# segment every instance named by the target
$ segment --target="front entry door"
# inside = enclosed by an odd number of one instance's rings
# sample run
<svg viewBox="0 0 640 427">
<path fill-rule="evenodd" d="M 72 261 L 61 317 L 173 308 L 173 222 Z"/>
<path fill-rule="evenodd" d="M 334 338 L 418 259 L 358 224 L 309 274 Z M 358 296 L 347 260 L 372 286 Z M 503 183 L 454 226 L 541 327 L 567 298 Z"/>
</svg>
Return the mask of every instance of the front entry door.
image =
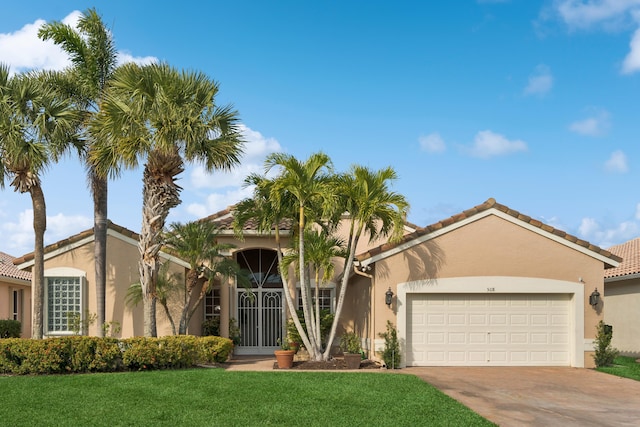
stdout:
<svg viewBox="0 0 640 427">
<path fill-rule="evenodd" d="M 241 343 L 236 348 L 236 354 L 272 354 L 279 346 L 279 341 L 284 335 L 285 317 L 282 283 L 278 270 L 277 252 L 271 250 L 263 249 L 250 249 L 237 253 L 237 263 L 248 272 L 251 280 L 251 289 L 237 289 L 236 296 L 238 326 L 241 334 Z"/>
<path fill-rule="evenodd" d="M 282 289 L 259 289 L 252 292 L 238 290 L 238 316 L 241 335 L 241 343 L 237 350 L 239 354 L 270 354 L 278 348 L 278 343 L 282 336 L 283 326 L 283 318 Z"/>
</svg>

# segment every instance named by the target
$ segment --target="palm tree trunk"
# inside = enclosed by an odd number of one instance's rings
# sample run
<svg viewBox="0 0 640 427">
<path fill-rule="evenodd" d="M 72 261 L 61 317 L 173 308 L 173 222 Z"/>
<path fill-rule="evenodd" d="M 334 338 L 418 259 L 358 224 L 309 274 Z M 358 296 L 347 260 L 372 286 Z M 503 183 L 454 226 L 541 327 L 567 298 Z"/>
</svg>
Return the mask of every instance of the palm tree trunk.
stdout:
<svg viewBox="0 0 640 427">
<path fill-rule="evenodd" d="M 107 229 L 108 225 L 107 208 L 107 202 L 108 198 L 107 189 L 107 179 L 98 177 L 92 167 L 89 173 L 91 178 L 91 184 L 94 206 L 94 252 L 95 274 L 95 285 L 97 314 L 97 335 L 100 337 L 104 336 L 104 326 L 106 322 L 106 266 L 107 244 Z"/>
<path fill-rule="evenodd" d="M 175 177 L 184 170 L 182 160 L 177 152 L 168 154 L 153 151 L 149 155 L 143 174 L 143 212 L 142 227 L 139 244 L 140 259 L 140 278 L 143 296 L 144 314 L 144 336 L 157 336 L 156 317 L 156 289 L 159 261 L 158 263 L 159 253 L 162 247 L 162 240 L 161 236 L 169 210 L 180 203 L 179 193 L 181 188 L 175 183 Z"/>
<path fill-rule="evenodd" d="M 44 291 L 44 235 L 46 228 L 46 206 L 43 192 L 39 182 L 29 188 L 32 200 L 33 212 L 33 224 L 35 237 L 34 252 L 34 265 L 32 273 L 32 294 L 33 302 L 32 339 L 43 339 Z"/>
</svg>

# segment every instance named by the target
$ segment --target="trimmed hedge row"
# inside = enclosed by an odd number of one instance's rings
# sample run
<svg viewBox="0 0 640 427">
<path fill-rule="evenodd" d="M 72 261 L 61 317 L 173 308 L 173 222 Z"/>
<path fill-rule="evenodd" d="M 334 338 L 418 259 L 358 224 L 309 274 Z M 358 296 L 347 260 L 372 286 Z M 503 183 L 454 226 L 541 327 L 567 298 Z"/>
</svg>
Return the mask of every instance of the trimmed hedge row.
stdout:
<svg viewBox="0 0 640 427">
<path fill-rule="evenodd" d="M 215 336 L 201 337 L 183 335 L 157 338 L 133 338 L 123 339 L 80 336 L 59 337 L 40 340 L 12 338 L 0 340 L 0 374 L 50 374 L 127 371 L 136 370 L 169 369 L 187 368 L 206 363 L 219 363 L 227 360 L 233 349 L 233 343 L 229 339 Z"/>
</svg>

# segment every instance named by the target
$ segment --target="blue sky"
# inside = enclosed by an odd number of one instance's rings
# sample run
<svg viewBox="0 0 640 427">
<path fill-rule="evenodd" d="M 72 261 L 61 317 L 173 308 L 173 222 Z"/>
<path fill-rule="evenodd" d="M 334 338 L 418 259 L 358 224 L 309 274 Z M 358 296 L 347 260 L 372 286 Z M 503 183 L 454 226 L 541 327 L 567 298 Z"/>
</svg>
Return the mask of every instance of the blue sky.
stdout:
<svg viewBox="0 0 640 427">
<path fill-rule="evenodd" d="M 169 221 L 189 221 L 223 209 L 248 194 L 240 185 L 247 172 L 261 170 L 265 155 L 280 150 L 302 158 L 322 149 L 341 171 L 356 163 L 375 168 L 391 166 L 399 173 L 394 189 L 406 195 L 411 204 L 409 220 L 422 227 L 493 198 L 503 204 L 605 248 L 640 235 L 640 196 L 638 192 L 640 152 L 640 0 L 611 0 L 403 2 L 353 1 L 302 2 L 224 1 L 161 3 L 148 1 L 34 1 L 4 5 L 0 20 L 0 59 L 17 72 L 33 68 L 58 69 L 68 65 L 62 52 L 37 40 L 36 31 L 43 21 L 74 20 L 78 12 L 95 6 L 112 32 L 123 61 L 164 61 L 176 67 L 202 71 L 220 83 L 219 103 L 235 105 L 245 128 L 247 154 L 234 174 L 204 174 L 196 167 L 188 167 L 181 179 L 183 204 L 172 211 Z M 92 206 L 82 168 L 73 157 L 51 167 L 43 177 L 48 217 L 47 244 L 92 227 Z M 0 250 L 18 256 L 33 249 L 31 198 L 6 187 L 0 193 Z M 139 232 L 141 217 L 141 170 L 134 170 L 110 184 L 109 218 L 118 224 Z"/>
</svg>

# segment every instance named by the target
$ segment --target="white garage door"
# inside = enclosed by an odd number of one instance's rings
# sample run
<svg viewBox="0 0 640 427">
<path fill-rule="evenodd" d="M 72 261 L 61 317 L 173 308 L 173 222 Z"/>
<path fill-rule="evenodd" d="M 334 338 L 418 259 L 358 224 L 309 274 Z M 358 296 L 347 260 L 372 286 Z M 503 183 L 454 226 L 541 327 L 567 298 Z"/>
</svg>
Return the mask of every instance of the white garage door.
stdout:
<svg viewBox="0 0 640 427">
<path fill-rule="evenodd" d="M 569 306 L 570 296 L 566 294 L 407 294 L 407 366 L 570 366 L 570 325 Z"/>
</svg>

